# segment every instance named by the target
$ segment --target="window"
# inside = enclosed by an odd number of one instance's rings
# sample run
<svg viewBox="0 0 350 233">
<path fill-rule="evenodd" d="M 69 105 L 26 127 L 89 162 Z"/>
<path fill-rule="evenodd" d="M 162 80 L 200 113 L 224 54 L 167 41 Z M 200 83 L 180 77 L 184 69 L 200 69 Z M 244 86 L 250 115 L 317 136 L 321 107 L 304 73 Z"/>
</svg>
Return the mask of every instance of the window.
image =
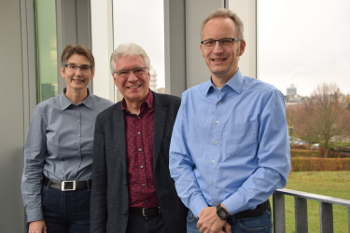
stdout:
<svg viewBox="0 0 350 233">
<path fill-rule="evenodd" d="M 37 75 L 36 79 L 37 85 L 37 103 L 57 95 L 58 93 L 58 84 L 57 61 L 57 52 L 56 29 L 56 6 L 55 0 L 35 0 L 34 3 L 35 27 L 35 31 L 36 63 L 36 71 Z"/>
<path fill-rule="evenodd" d="M 114 36 L 114 44 L 115 48 L 122 43 L 135 43 L 141 46 L 149 56 L 151 64 L 150 75 L 151 73 L 150 89 L 157 92 L 163 92 L 165 86 L 164 71 L 164 8 L 162 0 L 152 0 L 148 1 L 140 0 L 127 1 L 121 0 L 113 0 L 113 14 Z M 122 97 L 118 95 L 117 100 L 119 101 Z"/>
</svg>

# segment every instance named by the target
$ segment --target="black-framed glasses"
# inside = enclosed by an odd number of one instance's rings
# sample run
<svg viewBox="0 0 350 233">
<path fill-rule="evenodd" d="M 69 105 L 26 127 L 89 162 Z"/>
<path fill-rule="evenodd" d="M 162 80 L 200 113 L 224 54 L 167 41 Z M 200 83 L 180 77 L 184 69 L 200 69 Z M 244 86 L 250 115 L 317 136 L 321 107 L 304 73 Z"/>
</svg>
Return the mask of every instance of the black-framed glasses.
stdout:
<svg viewBox="0 0 350 233">
<path fill-rule="evenodd" d="M 136 76 L 140 76 L 145 74 L 147 69 L 149 68 L 145 67 L 134 67 L 136 68 L 128 69 L 123 69 L 113 72 L 113 76 L 115 77 L 128 78 L 130 74 L 130 72 L 134 72 L 132 73 Z"/>
<path fill-rule="evenodd" d="M 235 41 L 241 41 L 241 39 L 233 38 L 224 38 L 216 40 L 212 39 L 209 39 L 201 41 L 201 45 L 202 44 L 204 48 L 211 49 L 215 47 L 217 41 L 218 43 L 219 41 L 219 45 L 225 47 L 231 47 Z"/>
<path fill-rule="evenodd" d="M 79 66 L 75 64 L 65 64 L 65 66 L 69 72 L 76 72 L 78 68 L 79 68 L 81 72 L 86 73 L 90 71 L 91 71 L 92 67 L 93 66 L 87 65 L 83 65 Z"/>
</svg>

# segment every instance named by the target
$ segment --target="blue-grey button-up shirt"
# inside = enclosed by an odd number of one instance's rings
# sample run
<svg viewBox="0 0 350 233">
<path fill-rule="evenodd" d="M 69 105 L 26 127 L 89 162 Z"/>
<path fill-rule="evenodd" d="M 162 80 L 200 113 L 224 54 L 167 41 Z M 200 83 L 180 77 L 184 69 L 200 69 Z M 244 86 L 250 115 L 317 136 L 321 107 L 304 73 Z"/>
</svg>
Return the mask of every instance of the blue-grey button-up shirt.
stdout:
<svg viewBox="0 0 350 233">
<path fill-rule="evenodd" d="M 99 113 L 113 104 L 111 101 L 101 98 L 90 93 L 82 103 L 75 105 L 62 94 L 39 103 L 34 110 L 24 150 L 24 167 L 21 187 L 22 191 L 22 195 L 28 222 L 44 219 L 41 204 L 41 179 L 43 175 L 53 180 L 60 181 L 76 180 L 79 181 L 91 179 L 92 169 L 93 137 L 96 117 Z"/>
<path fill-rule="evenodd" d="M 197 216 L 204 207 L 213 206 L 223 203 L 232 215 L 244 210 L 255 208 L 259 204 L 267 200 L 270 195 L 277 189 L 285 186 L 290 167 L 290 156 L 288 134 L 288 128 L 286 122 L 284 100 L 279 90 L 264 82 L 244 76 L 239 69 L 234 76 L 218 91 L 209 80 L 184 92 L 173 131 L 170 149 L 170 172 L 175 181 L 175 185 L 179 196 L 187 207 Z"/>
</svg>

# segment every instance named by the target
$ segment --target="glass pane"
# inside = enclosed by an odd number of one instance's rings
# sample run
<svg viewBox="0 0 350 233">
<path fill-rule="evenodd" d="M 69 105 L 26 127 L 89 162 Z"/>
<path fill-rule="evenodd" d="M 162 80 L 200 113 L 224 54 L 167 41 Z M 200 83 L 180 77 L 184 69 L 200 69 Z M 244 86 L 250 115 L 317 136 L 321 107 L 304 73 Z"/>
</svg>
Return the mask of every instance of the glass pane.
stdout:
<svg viewBox="0 0 350 233">
<path fill-rule="evenodd" d="M 115 48 L 122 43 L 127 43 L 131 42 L 140 45 L 146 52 L 150 58 L 151 66 L 150 72 L 151 76 L 150 87 L 153 91 L 162 93 L 165 91 L 164 64 L 164 7 L 163 0 L 147 0 L 149 1 L 139 0 L 128 1 L 122 0 L 113 0 L 113 14 L 114 36 L 114 44 Z M 117 95 L 118 102 L 122 98 L 118 92 Z"/>
<path fill-rule="evenodd" d="M 58 93 L 58 84 L 57 61 L 57 52 L 56 29 L 56 9 L 55 0 L 34 0 L 35 27 L 36 55 L 37 65 L 36 69 L 37 79 L 37 103 L 57 95 Z"/>
</svg>

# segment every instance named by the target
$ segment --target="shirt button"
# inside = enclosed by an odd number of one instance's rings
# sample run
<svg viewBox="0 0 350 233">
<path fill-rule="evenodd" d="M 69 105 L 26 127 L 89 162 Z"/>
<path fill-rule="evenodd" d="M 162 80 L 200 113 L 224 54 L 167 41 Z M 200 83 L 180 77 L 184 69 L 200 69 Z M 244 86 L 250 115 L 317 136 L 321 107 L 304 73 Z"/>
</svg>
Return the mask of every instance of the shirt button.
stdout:
<svg viewBox="0 0 350 233">
<path fill-rule="evenodd" d="M 217 125 L 219 122 L 220 121 L 216 121 Z"/>
<path fill-rule="evenodd" d="M 218 144 L 218 141 L 215 141 L 214 144 Z"/>
<path fill-rule="evenodd" d="M 144 168 L 143 164 L 142 166 L 141 164 L 140 168 Z"/>
<path fill-rule="evenodd" d="M 137 149 L 140 151 L 142 151 L 142 148 Z"/>
<path fill-rule="evenodd" d="M 140 135 L 142 133 L 140 132 L 136 133 Z"/>
<path fill-rule="evenodd" d="M 79 137 L 80 137 L 80 134 L 76 135 Z"/>
<path fill-rule="evenodd" d="M 143 183 L 142 186 L 146 186 L 147 185 Z"/>
<path fill-rule="evenodd" d="M 213 185 L 214 183 L 214 181 L 212 181 L 209 183 Z"/>
<path fill-rule="evenodd" d="M 80 121 L 81 120 L 77 120 L 78 124 Z"/>
<path fill-rule="evenodd" d="M 215 160 L 210 161 L 213 163 L 215 163 Z"/>
</svg>

